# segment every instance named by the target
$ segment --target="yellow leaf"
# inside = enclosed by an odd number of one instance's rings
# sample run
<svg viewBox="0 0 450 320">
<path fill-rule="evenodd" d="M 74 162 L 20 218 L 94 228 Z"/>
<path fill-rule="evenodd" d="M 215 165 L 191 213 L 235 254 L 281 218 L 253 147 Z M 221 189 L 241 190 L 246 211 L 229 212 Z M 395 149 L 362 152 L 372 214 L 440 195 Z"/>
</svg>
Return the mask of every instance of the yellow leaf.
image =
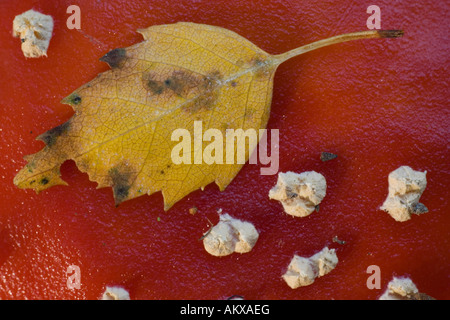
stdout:
<svg viewBox="0 0 450 320">
<path fill-rule="evenodd" d="M 80 170 L 88 174 L 90 180 L 98 183 L 98 187 L 112 187 L 116 205 L 126 200 L 159 191 L 163 193 L 165 210 L 191 192 L 214 182 L 224 191 L 244 164 L 240 163 L 228 164 L 185 163 L 175 164 L 170 153 L 179 142 L 171 139 L 174 130 L 182 128 L 187 129 L 192 137 L 195 121 L 201 121 L 203 131 L 215 128 L 225 136 L 227 129 L 264 129 L 269 118 L 274 74 L 279 64 L 292 57 L 323 46 L 344 41 L 365 38 L 396 37 L 401 36 L 400 31 L 368 31 L 343 35 L 301 47 L 280 55 L 270 55 L 236 33 L 219 27 L 190 23 L 178 23 L 169 25 L 154 26 L 138 31 L 144 36 L 144 41 L 127 48 L 114 49 L 100 59 L 110 65 L 111 70 L 102 73 L 61 101 L 74 107 L 75 113 L 69 121 L 39 136 L 46 146 L 37 153 L 26 157 L 27 163 L 14 179 L 14 183 L 21 188 L 31 188 L 38 192 L 54 185 L 66 184 L 60 177 L 60 166 L 66 160 L 73 159 Z M 247 141 L 245 162 L 251 152 Z M 192 149 L 192 160 L 199 150 Z M 204 142 L 199 146 L 204 150 L 208 143 Z"/>
</svg>

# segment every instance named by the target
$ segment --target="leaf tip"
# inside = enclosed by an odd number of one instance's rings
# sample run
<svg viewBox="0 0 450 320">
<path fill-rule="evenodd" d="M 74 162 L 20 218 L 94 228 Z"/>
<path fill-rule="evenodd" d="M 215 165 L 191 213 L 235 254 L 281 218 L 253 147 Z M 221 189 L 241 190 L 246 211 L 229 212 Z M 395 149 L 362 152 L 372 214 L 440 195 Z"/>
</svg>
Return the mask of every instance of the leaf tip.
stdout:
<svg viewBox="0 0 450 320">
<path fill-rule="evenodd" d="M 173 206 L 176 201 L 167 202 L 166 199 L 165 194 L 164 196 L 164 192 L 163 191 L 164 205 L 164 211 L 166 212 Z"/>
<path fill-rule="evenodd" d="M 47 146 L 52 147 L 50 146 L 54 145 L 58 138 L 66 132 L 70 126 L 70 121 L 68 121 L 38 136 L 36 139 L 44 142 Z"/>
<path fill-rule="evenodd" d="M 116 48 L 107 53 L 102 57 L 98 60 L 105 62 L 112 68 L 118 68 L 122 67 L 127 59 L 126 53 L 126 49 L 122 48 Z"/>
<path fill-rule="evenodd" d="M 62 99 L 61 102 L 63 104 L 67 104 L 73 106 L 75 106 L 81 104 L 82 100 L 82 98 L 76 91 L 68 96 Z"/>
<path fill-rule="evenodd" d="M 144 40 L 148 39 L 147 38 L 146 35 L 146 29 L 140 28 L 142 29 L 137 29 L 136 31 L 143 36 Z"/>
<path fill-rule="evenodd" d="M 33 189 L 38 194 L 42 191 L 56 185 L 61 185 L 68 186 L 67 182 L 62 179 L 59 175 L 59 168 L 54 168 L 51 172 L 34 173 L 27 164 L 14 178 L 13 182 L 18 188 L 23 189 Z"/>
</svg>

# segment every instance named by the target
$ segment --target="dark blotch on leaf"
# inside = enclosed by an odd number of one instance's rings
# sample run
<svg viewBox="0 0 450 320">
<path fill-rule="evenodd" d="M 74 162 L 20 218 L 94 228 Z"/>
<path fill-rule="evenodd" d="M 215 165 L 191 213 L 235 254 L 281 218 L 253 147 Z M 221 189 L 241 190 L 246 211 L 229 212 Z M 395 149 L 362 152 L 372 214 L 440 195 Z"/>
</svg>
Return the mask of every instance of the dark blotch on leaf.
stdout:
<svg viewBox="0 0 450 320">
<path fill-rule="evenodd" d="M 106 62 L 112 68 L 118 68 L 122 67 L 127 58 L 126 55 L 126 50 L 123 48 L 118 48 L 113 50 L 112 50 L 99 59 L 101 60 L 100 61 Z"/>
<path fill-rule="evenodd" d="M 222 75 L 217 71 L 213 71 L 203 78 L 198 85 L 201 91 L 200 95 L 190 103 L 186 104 L 182 109 L 187 112 L 192 114 L 197 112 L 201 110 L 209 110 L 213 107 L 217 100 L 218 94 L 216 90 L 220 83 L 220 79 L 222 79 Z"/>
<path fill-rule="evenodd" d="M 115 187 L 114 188 L 114 195 L 117 200 L 116 201 L 117 205 L 128 197 L 129 190 L 129 186 L 117 186 Z"/>
<path fill-rule="evenodd" d="M 164 81 L 164 85 L 169 89 L 173 91 L 174 93 L 181 96 L 185 89 L 188 84 L 188 79 L 183 72 L 174 72 L 172 76 Z"/>
<path fill-rule="evenodd" d="M 153 94 L 159 95 L 165 92 L 172 92 L 178 96 L 188 96 L 189 92 L 198 86 L 200 82 L 198 78 L 186 72 L 177 70 L 172 72 L 170 76 L 163 80 L 158 80 L 158 75 L 151 72 L 147 73 L 143 75 L 142 79 L 145 89 L 149 91 Z"/>
<path fill-rule="evenodd" d="M 40 184 L 43 185 L 45 185 L 49 183 L 49 180 L 47 178 L 43 178 L 40 180 Z"/>
<path fill-rule="evenodd" d="M 117 206 L 128 198 L 130 186 L 131 172 L 126 165 L 121 164 L 109 170 L 109 175 L 112 181 L 112 185 L 114 196 L 116 206 Z"/>
<path fill-rule="evenodd" d="M 71 100 L 73 103 L 73 104 L 77 105 L 81 103 L 82 100 L 80 96 L 78 95 L 74 95 Z"/>
<path fill-rule="evenodd" d="M 66 132 L 70 125 L 70 121 L 68 121 L 52 129 L 37 137 L 37 139 L 43 141 L 47 146 L 51 146 L 54 145 L 58 137 L 62 135 L 65 131 Z"/>
<path fill-rule="evenodd" d="M 164 91 L 164 85 L 159 81 L 152 80 L 148 80 L 147 84 L 147 88 L 154 94 L 159 95 Z"/>
</svg>

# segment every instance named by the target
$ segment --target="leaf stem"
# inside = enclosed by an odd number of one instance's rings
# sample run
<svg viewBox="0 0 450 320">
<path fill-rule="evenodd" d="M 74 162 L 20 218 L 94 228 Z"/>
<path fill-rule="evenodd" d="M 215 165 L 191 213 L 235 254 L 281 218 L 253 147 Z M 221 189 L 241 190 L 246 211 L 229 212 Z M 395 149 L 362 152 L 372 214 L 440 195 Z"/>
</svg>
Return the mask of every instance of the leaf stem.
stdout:
<svg viewBox="0 0 450 320">
<path fill-rule="evenodd" d="M 285 61 L 297 56 L 313 50 L 334 44 L 355 40 L 361 39 L 380 38 L 395 38 L 402 37 L 404 33 L 402 30 L 372 30 L 368 31 L 364 31 L 343 34 L 314 42 L 300 47 L 289 51 L 285 53 L 274 56 L 274 59 L 280 64 Z"/>
</svg>

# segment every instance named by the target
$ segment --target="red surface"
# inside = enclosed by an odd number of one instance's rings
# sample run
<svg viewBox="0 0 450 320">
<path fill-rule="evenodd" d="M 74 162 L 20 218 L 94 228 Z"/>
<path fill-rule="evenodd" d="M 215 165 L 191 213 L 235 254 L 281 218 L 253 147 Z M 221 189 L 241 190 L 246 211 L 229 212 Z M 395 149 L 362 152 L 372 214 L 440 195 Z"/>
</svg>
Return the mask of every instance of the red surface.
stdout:
<svg viewBox="0 0 450 320">
<path fill-rule="evenodd" d="M 111 189 L 96 190 L 96 186 L 69 161 L 62 166 L 62 177 L 71 185 L 54 187 L 37 195 L 31 190 L 19 190 L 13 184 L 13 176 L 25 164 L 23 157 L 44 147 L 35 137 L 70 118 L 73 112 L 69 106 L 60 104 L 61 99 L 108 67 L 98 59 L 111 49 L 128 46 L 142 40 L 134 30 L 152 25 L 188 21 L 217 25 L 236 31 L 270 53 L 280 53 L 309 42 L 346 32 L 365 30 L 369 1 L 240 1 L 77 1 L 82 13 L 81 31 L 66 29 L 66 9 L 72 1 L 12 1 L 0 0 L 0 136 L 0 299 L 98 299 L 106 285 L 120 285 L 129 290 L 132 299 L 222 299 L 237 293 L 248 299 L 377 299 L 393 276 L 409 276 L 421 291 L 439 299 L 450 299 L 449 192 L 449 169 L 448 16 L 449 5 L 434 1 L 376 1 L 382 9 L 382 29 L 404 29 L 406 33 L 403 39 L 363 40 L 324 48 L 286 62 L 276 72 L 270 127 L 280 129 L 280 170 L 300 172 L 314 169 L 326 177 L 329 190 L 318 211 L 305 218 L 288 217 L 278 202 L 269 200 L 268 191 L 276 182 L 277 176 L 259 176 L 259 165 L 246 165 L 227 189 L 221 194 L 215 184 L 193 193 L 165 213 L 161 195 L 144 196 L 114 207 Z M 421 199 L 430 212 L 400 224 L 378 208 L 387 196 L 387 174 L 403 164 L 418 170 L 427 170 L 428 186 Z M 252 222 L 261 233 L 253 252 L 218 258 L 207 254 L 199 238 L 209 227 L 206 217 L 217 223 L 217 208 L 236 217 Z M 11 36 L 13 17 L 31 8 L 53 15 L 55 27 L 47 58 L 26 60 L 21 53 L 19 40 Z M 326 246 L 335 248 L 340 261 L 336 269 L 310 286 L 292 291 L 281 278 L 294 253 L 308 257 Z M 81 289 L 69 290 L 66 285 L 68 265 L 78 265 L 81 270 Z M 379 265 L 382 289 L 369 290 L 366 286 L 368 265 Z M 339 158 L 328 162 L 320 162 L 321 151 L 335 152 Z M 347 242 L 344 246 L 331 241 L 334 235 Z M 195 205 L 200 209 L 193 217 L 187 210 Z"/>
</svg>

